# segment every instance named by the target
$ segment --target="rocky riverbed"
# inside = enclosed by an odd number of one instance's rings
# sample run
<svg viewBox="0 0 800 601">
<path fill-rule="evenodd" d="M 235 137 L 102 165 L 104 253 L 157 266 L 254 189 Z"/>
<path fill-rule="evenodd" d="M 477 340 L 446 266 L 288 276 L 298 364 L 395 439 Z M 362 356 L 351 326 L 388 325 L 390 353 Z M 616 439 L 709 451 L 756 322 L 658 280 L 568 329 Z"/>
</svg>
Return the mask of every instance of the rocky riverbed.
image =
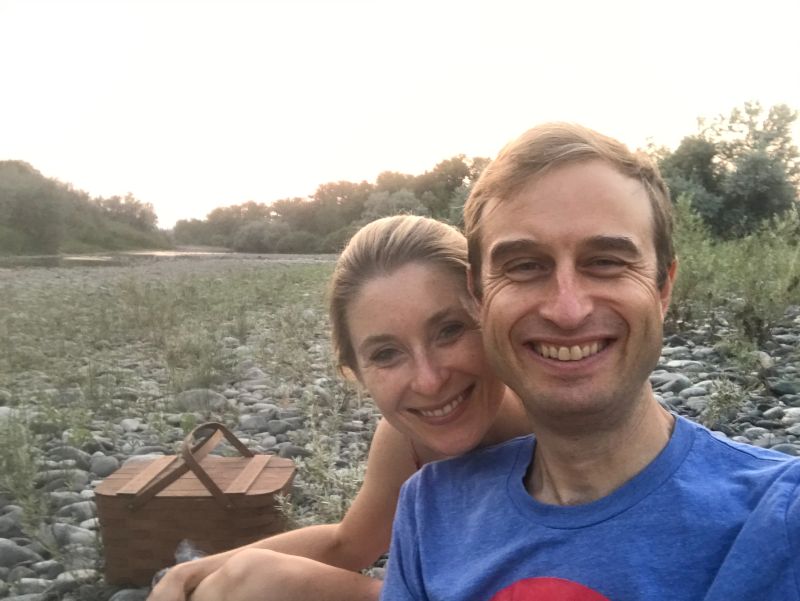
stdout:
<svg viewBox="0 0 800 601">
<path fill-rule="evenodd" d="M 10 491 L 0 494 L 0 596 L 20 601 L 53 599 L 144 600 L 148 590 L 113 587 L 104 583 L 94 490 L 99 482 L 132 457 L 172 454 L 191 426 L 212 419 L 226 422 L 253 451 L 293 458 L 300 464 L 292 512 L 299 523 L 326 518 L 315 504 L 323 496 L 344 508 L 357 483 L 378 415 L 371 402 L 337 376 L 331 364 L 322 298 L 326 268 L 297 278 L 291 268 L 278 266 L 267 278 L 264 263 L 173 260 L 126 267 L 26 270 L 3 270 L 0 279 L 6 299 L 13 299 L 0 315 L 5 321 L 4 373 L 0 385 L 0 424 L 6 437 L 4 451 L 21 453 L 13 467 L 31 481 L 26 498 L 17 498 Z M 761 350 L 742 359 L 726 341 L 729 327 L 721 315 L 707 322 L 683 326 L 665 338 L 662 357 L 650 380 L 661 402 L 672 411 L 704 423 L 732 439 L 800 456 L 800 307 L 790 307 Z M 213 330 L 214 377 L 201 387 L 179 360 L 169 364 L 170 344 L 140 324 L 141 338 L 132 335 L 124 324 L 95 329 L 87 325 L 100 318 L 98 299 L 110 301 L 120 319 L 135 319 L 129 290 L 154 286 L 165 278 L 174 284 L 158 291 L 192 303 L 186 287 L 203 299 L 203 286 L 221 286 L 255 306 L 230 312 L 203 326 Z M 189 318 L 181 315 L 163 325 L 170 334 L 188 336 L 181 323 Z M 47 310 L 56 297 L 66 304 L 95 299 L 61 313 Z M 77 326 L 37 322 L 36 312 L 45 319 L 73 320 Z M 44 347 L 25 337 L 28 330 L 49 341 Z M 254 281 L 261 281 L 265 288 L 241 292 Z M 327 470 L 337 475 L 328 482 L 316 482 Z M 29 521 L 37 508 L 42 511 L 36 524 Z M 331 489 L 345 481 L 345 491 Z M 275 301 L 283 295 L 290 304 Z"/>
</svg>

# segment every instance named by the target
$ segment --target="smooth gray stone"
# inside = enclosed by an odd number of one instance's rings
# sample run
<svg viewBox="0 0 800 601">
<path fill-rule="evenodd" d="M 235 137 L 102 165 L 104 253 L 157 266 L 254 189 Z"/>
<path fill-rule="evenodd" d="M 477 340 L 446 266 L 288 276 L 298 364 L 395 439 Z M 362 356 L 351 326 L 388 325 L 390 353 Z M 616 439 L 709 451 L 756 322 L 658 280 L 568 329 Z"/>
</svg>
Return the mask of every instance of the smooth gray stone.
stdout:
<svg viewBox="0 0 800 601">
<path fill-rule="evenodd" d="M 800 456 L 800 448 L 797 444 L 787 443 L 782 443 L 771 447 L 771 450 L 777 451 L 791 456 Z"/>
<path fill-rule="evenodd" d="M 130 433 L 136 432 L 142 429 L 142 421 L 137 418 L 127 418 L 120 421 L 119 425 L 123 431 Z"/>
<path fill-rule="evenodd" d="M 701 386 L 691 386 L 680 391 L 679 396 L 684 399 L 688 399 L 694 397 L 706 396 L 708 394 L 708 390 Z"/>
<path fill-rule="evenodd" d="M 690 408 L 697 412 L 702 412 L 707 408 L 709 400 L 708 397 L 695 396 L 685 401 L 684 405 Z"/>
<path fill-rule="evenodd" d="M 79 502 L 84 499 L 79 492 L 65 491 L 55 491 L 48 494 L 52 504 L 58 507 L 63 507 L 63 506 Z"/>
<path fill-rule="evenodd" d="M 182 411 L 212 410 L 217 411 L 226 408 L 228 404 L 226 397 L 210 389 L 194 389 L 178 393 L 173 402 L 173 407 Z"/>
<path fill-rule="evenodd" d="M 746 429 L 743 433 L 746 438 L 750 441 L 755 440 L 769 433 L 768 429 L 761 427 L 752 427 Z"/>
<path fill-rule="evenodd" d="M 43 578 L 22 578 L 15 583 L 15 591 L 20 594 L 44 593 L 51 585 L 53 581 Z"/>
<path fill-rule="evenodd" d="M 64 567 L 60 562 L 51 559 L 37 562 L 29 567 L 38 575 L 44 578 L 53 579 L 64 571 Z"/>
<path fill-rule="evenodd" d="M 239 419 L 239 428 L 244 431 L 261 433 L 262 432 L 267 431 L 269 423 L 271 420 L 269 416 L 259 415 L 242 415 Z"/>
<path fill-rule="evenodd" d="M 17 582 L 24 578 L 33 578 L 37 576 L 36 572 L 32 568 L 27 565 L 17 565 L 11 569 L 8 575 L 7 580 L 12 583 Z"/>
<path fill-rule="evenodd" d="M 84 584 L 92 583 L 100 579 L 100 574 L 97 570 L 91 569 L 77 569 L 63 572 L 54 580 L 48 592 L 55 592 L 61 594 L 72 591 Z"/>
<path fill-rule="evenodd" d="M 51 526 L 51 531 L 56 541 L 60 546 L 73 545 L 92 545 L 96 543 L 97 538 L 95 533 L 89 530 L 68 524 L 60 523 L 56 523 Z"/>
<path fill-rule="evenodd" d="M 782 407 L 774 407 L 763 412 L 763 417 L 767 419 L 781 419 L 785 413 L 785 409 Z"/>
<path fill-rule="evenodd" d="M 0 516 L 0 538 L 5 538 L 7 539 L 23 535 L 22 522 L 24 513 L 22 508 L 17 506 L 10 506 L 10 509 Z"/>
<path fill-rule="evenodd" d="M 285 443 L 279 443 L 277 446 L 279 450 L 277 454 L 281 457 L 286 458 L 311 457 L 311 452 L 304 448 L 287 442 Z"/>
<path fill-rule="evenodd" d="M 269 420 L 267 424 L 267 432 L 272 435 L 275 436 L 286 433 L 288 431 L 294 429 L 290 423 L 284 420 Z"/>
<path fill-rule="evenodd" d="M 96 455 L 91 458 L 90 465 L 90 472 L 102 478 L 106 477 L 118 469 L 120 464 L 118 459 L 114 456 L 100 455 Z"/>
<path fill-rule="evenodd" d="M 95 503 L 92 501 L 81 501 L 76 503 L 61 507 L 55 514 L 58 517 L 70 517 L 80 521 L 88 520 L 94 517 L 97 512 Z"/>
<path fill-rule="evenodd" d="M 786 426 L 790 426 L 795 424 L 800 423 L 800 407 L 790 407 L 785 409 L 784 415 L 781 421 Z"/>
<path fill-rule="evenodd" d="M 141 588 L 139 589 L 123 589 L 116 592 L 108 601 L 145 601 L 149 593 L 149 588 Z"/>
<path fill-rule="evenodd" d="M 26 547 L 21 547 L 11 540 L 4 538 L 0 538 L 0 566 L 8 568 L 12 568 L 20 563 L 27 562 L 33 563 L 44 560 L 41 556 Z"/>
<path fill-rule="evenodd" d="M 83 470 L 88 470 L 90 464 L 91 456 L 86 452 L 76 448 L 68 446 L 63 446 L 61 447 L 57 447 L 48 452 L 48 458 L 58 460 L 71 460 L 75 461 L 75 466 Z"/>
<path fill-rule="evenodd" d="M 800 391 L 800 383 L 784 380 L 778 380 L 769 384 L 770 391 L 777 396 L 790 395 L 798 394 Z"/>
</svg>

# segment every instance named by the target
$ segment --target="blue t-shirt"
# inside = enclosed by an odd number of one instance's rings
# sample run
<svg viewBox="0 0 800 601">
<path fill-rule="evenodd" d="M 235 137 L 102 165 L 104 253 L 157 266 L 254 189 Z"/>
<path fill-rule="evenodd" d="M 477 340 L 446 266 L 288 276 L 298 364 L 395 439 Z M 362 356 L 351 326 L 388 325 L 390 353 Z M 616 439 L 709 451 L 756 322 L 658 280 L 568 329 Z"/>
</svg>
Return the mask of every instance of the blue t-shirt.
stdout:
<svg viewBox="0 0 800 601">
<path fill-rule="evenodd" d="M 589 504 L 567 507 L 539 504 L 524 488 L 524 478 L 536 446 L 532 435 L 450 460 L 429 464 L 404 485 L 395 519 L 388 571 L 381 598 L 385 601 L 415 600 L 502 601 L 665 601 L 800 601 L 800 461 L 789 456 L 727 440 L 685 419 L 679 417 L 668 445 L 643 471 L 610 495 Z"/>
</svg>

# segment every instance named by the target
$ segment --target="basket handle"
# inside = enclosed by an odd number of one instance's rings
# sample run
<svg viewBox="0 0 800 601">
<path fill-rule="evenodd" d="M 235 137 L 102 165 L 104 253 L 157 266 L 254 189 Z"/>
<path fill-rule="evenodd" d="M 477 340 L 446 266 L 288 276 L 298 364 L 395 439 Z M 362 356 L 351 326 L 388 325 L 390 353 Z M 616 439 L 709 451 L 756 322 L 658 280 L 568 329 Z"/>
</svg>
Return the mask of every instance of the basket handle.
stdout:
<svg viewBox="0 0 800 601">
<path fill-rule="evenodd" d="M 224 436 L 243 456 L 252 457 L 253 453 L 231 432 L 223 424 L 216 422 L 209 422 L 197 426 L 184 439 L 181 449 L 182 462 L 173 467 L 178 457 L 173 457 L 163 462 L 155 462 L 118 492 L 118 494 L 134 494 L 128 506 L 133 510 L 138 509 L 191 469 L 217 501 L 227 508 L 231 506 L 230 502 L 199 463 L 214 449 Z M 196 443 L 192 444 L 198 431 L 210 429 L 214 430 L 212 434 Z"/>
<path fill-rule="evenodd" d="M 245 457 L 253 457 L 254 455 L 227 427 L 218 422 L 208 422 L 197 427 L 184 438 L 181 454 L 185 464 L 197 477 L 221 505 L 226 508 L 232 507 L 232 503 L 210 476 L 199 463 L 218 443 L 219 439 L 223 436 Z M 212 428 L 216 431 L 198 446 L 203 447 L 208 440 L 215 438 L 215 443 L 201 456 L 191 445 L 197 430 Z"/>
</svg>

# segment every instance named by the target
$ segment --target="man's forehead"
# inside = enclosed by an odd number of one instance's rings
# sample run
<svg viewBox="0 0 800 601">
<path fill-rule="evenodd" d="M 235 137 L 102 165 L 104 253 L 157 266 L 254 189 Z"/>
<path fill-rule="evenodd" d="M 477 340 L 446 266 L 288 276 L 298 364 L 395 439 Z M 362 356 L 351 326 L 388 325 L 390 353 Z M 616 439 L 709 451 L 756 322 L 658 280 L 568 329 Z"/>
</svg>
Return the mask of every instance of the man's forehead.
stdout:
<svg viewBox="0 0 800 601">
<path fill-rule="evenodd" d="M 616 247 L 619 251 L 624 246 L 644 244 L 652 235 L 653 211 L 647 191 L 641 181 L 624 174 L 611 164 L 601 160 L 566 164 L 528 178 L 525 184 L 507 198 L 491 198 L 486 203 L 479 220 L 478 239 L 481 257 L 484 262 L 504 253 L 531 248 L 550 242 L 560 244 L 568 242 L 589 246 Z M 646 223 L 647 229 L 639 232 Z"/>
</svg>

